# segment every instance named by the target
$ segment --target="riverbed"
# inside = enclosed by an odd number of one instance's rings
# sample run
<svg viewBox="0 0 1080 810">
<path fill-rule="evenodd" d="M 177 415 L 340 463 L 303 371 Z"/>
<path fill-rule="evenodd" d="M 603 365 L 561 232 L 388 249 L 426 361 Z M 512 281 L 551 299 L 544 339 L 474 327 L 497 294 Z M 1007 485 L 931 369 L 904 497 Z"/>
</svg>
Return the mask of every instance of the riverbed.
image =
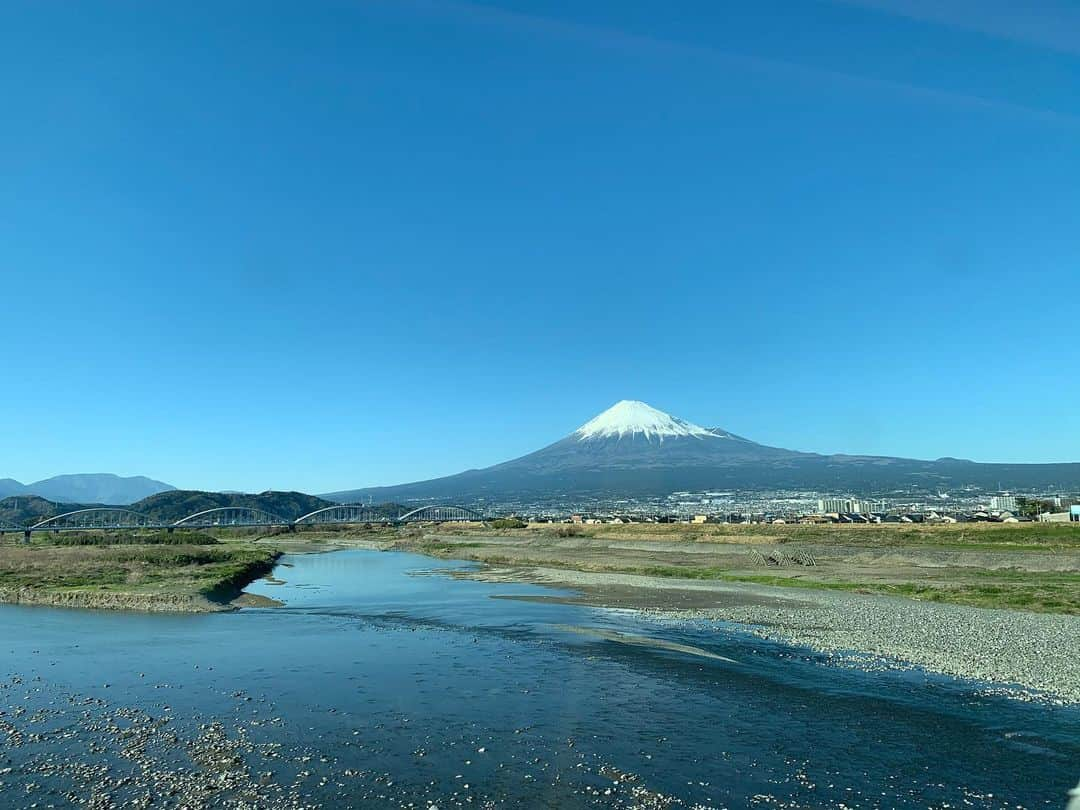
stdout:
<svg viewBox="0 0 1080 810">
<path fill-rule="evenodd" d="M 577 807 L 1059 807 L 1080 774 L 1080 708 L 1016 701 L 985 685 L 911 670 L 870 672 L 836 664 L 835 658 L 755 636 L 732 624 L 653 620 L 639 613 L 563 603 L 558 590 L 520 583 L 483 582 L 455 576 L 470 565 L 399 552 L 349 551 L 284 556 L 271 577 L 247 589 L 284 605 L 208 615 L 153 615 L 0 605 L 0 807 L 160 805 L 168 806 Z"/>
</svg>

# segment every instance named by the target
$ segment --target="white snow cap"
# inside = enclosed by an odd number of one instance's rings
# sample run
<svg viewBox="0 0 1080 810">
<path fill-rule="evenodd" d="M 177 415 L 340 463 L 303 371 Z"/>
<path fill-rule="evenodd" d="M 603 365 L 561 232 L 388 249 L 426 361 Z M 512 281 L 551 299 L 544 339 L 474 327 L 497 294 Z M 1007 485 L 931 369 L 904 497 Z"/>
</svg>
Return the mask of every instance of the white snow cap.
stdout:
<svg viewBox="0 0 1080 810">
<path fill-rule="evenodd" d="M 572 434 L 580 440 L 632 436 L 642 433 L 649 442 L 654 436 L 662 442 L 665 437 L 720 437 L 716 433 L 658 410 L 641 401 L 624 400 L 617 403 L 585 424 Z"/>
</svg>

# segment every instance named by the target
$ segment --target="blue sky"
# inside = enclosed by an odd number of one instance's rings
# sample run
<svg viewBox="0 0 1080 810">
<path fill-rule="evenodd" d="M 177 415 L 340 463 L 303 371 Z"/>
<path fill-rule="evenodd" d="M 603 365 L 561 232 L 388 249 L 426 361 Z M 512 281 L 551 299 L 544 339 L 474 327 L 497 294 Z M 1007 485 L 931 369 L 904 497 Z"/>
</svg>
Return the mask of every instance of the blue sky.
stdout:
<svg viewBox="0 0 1080 810">
<path fill-rule="evenodd" d="M 184 487 L 321 491 L 418 479 L 503 461 L 557 439 L 618 399 L 636 398 L 695 422 L 794 449 L 1007 461 L 1080 461 L 1080 13 L 1073 4 L 902 0 L 703 2 L 565 2 L 69 3 L 16 0 L 0 8 L 0 276 L 6 349 L 0 405 L 0 475 L 29 480 L 76 470 L 150 475 Z"/>
</svg>

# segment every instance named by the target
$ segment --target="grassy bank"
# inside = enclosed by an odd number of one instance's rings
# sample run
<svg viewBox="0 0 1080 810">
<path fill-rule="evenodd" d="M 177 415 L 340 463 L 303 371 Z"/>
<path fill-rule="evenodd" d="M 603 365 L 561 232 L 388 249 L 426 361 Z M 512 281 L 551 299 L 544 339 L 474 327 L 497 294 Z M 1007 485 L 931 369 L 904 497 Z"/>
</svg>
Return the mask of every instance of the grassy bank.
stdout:
<svg viewBox="0 0 1080 810">
<path fill-rule="evenodd" d="M 744 526 L 668 524 L 594 525 L 534 525 L 523 528 L 497 528 L 472 523 L 421 527 L 314 527 L 294 533 L 269 535 L 253 530 L 150 532 L 92 532 L 37 535 L 28 547 L 12 541 L 0 547 L 0 600 L 146 609 L 221 610 L 248 582 L 268 572 L 280 551 L 317 550 L 352 545 L 374 548 L 394 547 L 446 558 L 466 559 L 523 572 L 537 568 L 636 576 L 642 580 L 695 580 L 890 595 L 935 602 L 1080 615 L 1080 526 L 1035 524 L 1004 525 L 982 524 L 924 526 Z M 666 598 L 654 588 L 657 607 Z"/>
<path fill-rule="evenodd" d="M 475 526 L 443 527 L 422 537 L 402 540 L 398 545 L 436 556 L 461 558 L 509 568 L 545 568 L 652 578 L 726 582 L 897 596 L 914 599 L 985 607 L 1080 615 L 1080 526 L 1055 524 L 882 525 L 748 526 L 665 524 L 570 526 L 534 525 L 525 529 L 501 531 Z"/>
<path fill-rule="evenodd" d="M 968 581 L 959 581 L 952 575 L 944 579 L 929 577 L 923 582 L 860 582 L 835 579 L 814 579 L 794 576 L 731 574 L 713 569 L 705 569 L 690 572 L 690 578 L 710 579 L 787 587 L 804 588 L 897 596 L 914 599 L 992 608 L 1020 609 L 1031 611 L 1080 615 L 1080 573 L 1013 572 L 982 571 L 973 573 Z M 648 574 L 677 577 L 686 576 L 681 570 L 660 568 L 644 572 Z"/>
<path fill-rule="evenodd" d="M 44 537 L 29 545 L 9 545 L 0 549 L 0 601 L 22 603 L 153 610 L 207 611 L 223 609 L 249 582 L 269 572 L 279 552 L 271 548 L 257 548 L 242 542 L 222 542 L 211 536 L 194 533 L 158 534 L 154 535 L 89 533 Z"/>
<path fill-rule="evenodd" d="M 445 524 L 439 528 L 440 536 L 466 535 L 470 536 L 499 535 L 556 539 L 581 538 L 602 541 L 634 540 L 639 541 L 782 545 L 803 543 L 881 548 L 906 548 L 921 547 L 994 550 L 1031 550 L 1080 549 L 1080 524 L 1062 523 L 1033 523 L 1007 524 L 986 522 L 959 524 L 824 524 L 810 525 L 788 524 L 594 524 L 531 524 L 523 530 L 505 531 L 473 524 Z"/>
</svg>

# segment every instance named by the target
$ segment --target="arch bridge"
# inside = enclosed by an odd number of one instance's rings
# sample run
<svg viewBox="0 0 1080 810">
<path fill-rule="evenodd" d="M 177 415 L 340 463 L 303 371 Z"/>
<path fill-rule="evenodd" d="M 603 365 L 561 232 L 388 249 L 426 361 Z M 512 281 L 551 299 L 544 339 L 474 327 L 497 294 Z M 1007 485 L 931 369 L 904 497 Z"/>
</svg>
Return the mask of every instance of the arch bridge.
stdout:
<svg viewBox="0 0 1080 810">
<path fill-rule="evenodd" d="M 472 522 L 486 520 L 482 514 L 474 510 L 464 507 L 449 505 L 429 505 L 407 512 L 399 517 L 398 521 L 403 523 L 414 522 Z"/>
<path fill-rule="evenodd" d="M 29 527 L 28 531 L 57 531 L 87 529 L 124 529 L 151 528 L 161 525 L 150 517 L 127 509 L 112 507 L 98 507 L 76 510 L 47 518 Z"/>
<path fill-rule="evenodd" d="M 385 513 L 360 504 L 341 504 L 322 508 L 309 513 L 295 519 L 294 525 L 338 525 L 395 522 L 395 518 L 387 515 Z"/>
<path fill-rule="evenodd" d="M 108 529 L 112 530 L 245 527 L 288 528 L 311 525 L 342 525 L 370 523 L 468 522 L 486 520 L 485 516 L 476 510 L 454 505 L 426 505 L 393 517 L 361 504 L 339 504 L 316 510 L 291 520 L 258 508 L 234 506 L 212 508 L 194 513 L 174 522 L 164 521 L 123 507 L 94 507 L 75 510 L 48 517 L 28 526 L 20 526 L 0 520 L 0 532 L 24 532 L 28 538 L 30 532 L 50 532 Z"/>
<path fill-rule="evenodd" d="M 260 509 L 245 507 L 219 507 L 197 512 L 171 524 L 175 528 L 255 527 L 291 526 L 291 522 L 272 513 Z"/>
</svg>

